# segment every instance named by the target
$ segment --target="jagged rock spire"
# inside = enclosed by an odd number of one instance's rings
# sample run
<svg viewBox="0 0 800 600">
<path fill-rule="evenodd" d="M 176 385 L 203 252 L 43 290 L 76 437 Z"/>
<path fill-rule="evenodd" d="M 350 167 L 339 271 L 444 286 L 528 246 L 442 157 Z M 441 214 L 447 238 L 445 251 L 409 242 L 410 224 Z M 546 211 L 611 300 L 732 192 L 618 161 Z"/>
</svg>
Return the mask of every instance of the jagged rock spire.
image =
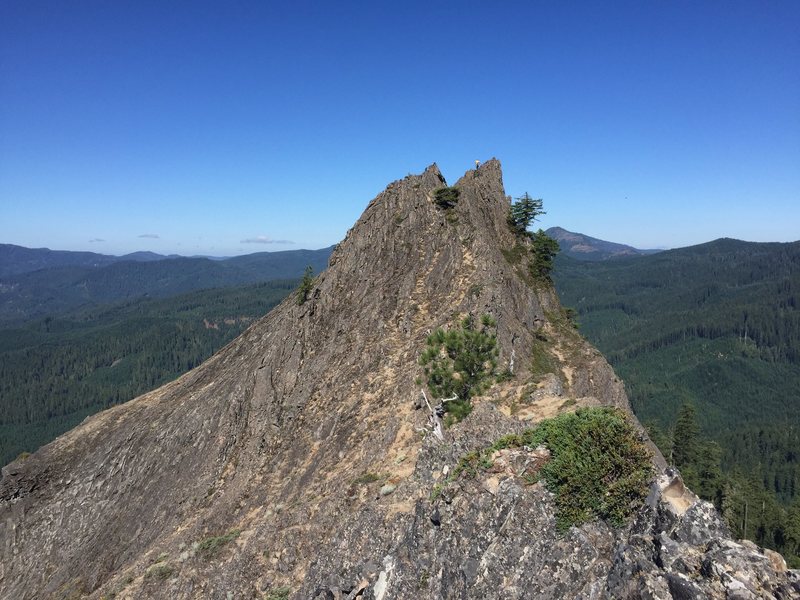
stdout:
<svg viewBox="0 0 800 600">
<path fill-rule="evenodd" d="M 505 224 L 508 208 L 499 160 L 491 159 L 457 181 L 458 203 L 445 211 L 434 202 L 436 190 L 446 185 L 437 165 L 388 185 L 369 205 L 331 257 L 329 268 L 316 279 L 307 301 L 300 305 L 291 297 L 198 368 L 166 386 L 94 416 L 24 461 L 4 467 L 0 490 L 0 598 L 110 597 L 133 598 L 257 597 L 287 586 L 293 598 L 626 597 L 634 567 L 659 598 L 674 588 L 666 568 L 653 563 L 654 537 L 690 525 L 680 514 L 664 526 L 658 493 L 630 530 L 616 533 L 600 522 L 557 535 L 552 497 L 543 487 L 523 485 L 512 463 L 527 456 L 508 456 L 508 466 L 446 503 L 431 501 L 431 490 L 465 453 L 540 418 L 589 404 L 628 408 L 623 387 L 601 356 L 561 321 L 560 305 L 551 287 L 526 280 L 519 242 Z M 427 432 L 427 411 L 420 408 L 420 355 L 429 332 L 469 314 L 491 314 L 496 320 L 501 364 L 516 360 L 513 379 L 493 387 L 464 422 L 446 431 L 442 442 Z M 550 373 L 540 380 L 532 370 L 534 348 L 546 351 Z M 763 588 L 791 585 L 774 571 L 758 580 Z M 699 534 L 728 544 L 727 537 L 708 528 Z M 691 546 L 677 551 L 691 558 L 701 551 Z"/>
</svg>

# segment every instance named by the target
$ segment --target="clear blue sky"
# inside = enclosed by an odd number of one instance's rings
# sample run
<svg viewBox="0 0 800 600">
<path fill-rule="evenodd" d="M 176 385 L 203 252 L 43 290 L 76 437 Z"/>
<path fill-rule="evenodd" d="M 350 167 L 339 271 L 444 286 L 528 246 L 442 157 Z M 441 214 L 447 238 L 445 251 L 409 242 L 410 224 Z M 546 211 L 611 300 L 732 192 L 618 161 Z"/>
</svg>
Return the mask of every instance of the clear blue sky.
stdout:
<svg viewBox="0 0 800 600">
<path fill-rule="evenodd" d="M 166 253 L 231 255 L 257 251 L 322 247 L 340 241 L 368 203 L 389 182 L 437 162 L 452 182 L 477 159 L 500 158 L 508 194 L 542 196 L 548 213 L 542 223 L 640 247 L 677 247 L 726 236 L 759 241 L 800 239 L 800 1 L 667 2 L 663 1 L 398 3 L 83 1 L 0 0 L 0 242 L 109 253 L 149 250 Z"/>
</svg>

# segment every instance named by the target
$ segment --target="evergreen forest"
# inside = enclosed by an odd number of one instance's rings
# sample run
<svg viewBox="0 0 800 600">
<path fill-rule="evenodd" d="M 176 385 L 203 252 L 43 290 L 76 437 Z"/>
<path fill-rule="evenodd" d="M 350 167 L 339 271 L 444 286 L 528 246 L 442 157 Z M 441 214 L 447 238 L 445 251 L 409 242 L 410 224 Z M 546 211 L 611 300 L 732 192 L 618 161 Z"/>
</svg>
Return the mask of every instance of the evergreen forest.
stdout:
<svg viewBox="0 0 800 600">
<path fill-rule="evenodd" d="M 85 417 L 162 385 L 198 365 L 238 335 L 252 322 L 265 314 L 296 288 L 300 280 L 290 279 L 233 287 L 196 291 L 163 299 L 145 298 L 103 306 L 78 309 L 0 330 L 0 463 L 4 465 L 23 453 L 31 452 L 80 423 Z"/>
<path fill-rule="evenodd" d="M 563 304 L 576 309 L 581 332 L 604 353 L 624 382 L 633 408 L 669 461 L 679 467 L 691 488 L 720 508 L 737 536 L 750 538 L 761 545 L 780 550 L 795 567 L 800 566 L 800 311 L 800 243 L 752 243 L 722 238 L 705 244 L 644 256 L 589 263 L 558 255 L 553 278 Z"/>
</svg>

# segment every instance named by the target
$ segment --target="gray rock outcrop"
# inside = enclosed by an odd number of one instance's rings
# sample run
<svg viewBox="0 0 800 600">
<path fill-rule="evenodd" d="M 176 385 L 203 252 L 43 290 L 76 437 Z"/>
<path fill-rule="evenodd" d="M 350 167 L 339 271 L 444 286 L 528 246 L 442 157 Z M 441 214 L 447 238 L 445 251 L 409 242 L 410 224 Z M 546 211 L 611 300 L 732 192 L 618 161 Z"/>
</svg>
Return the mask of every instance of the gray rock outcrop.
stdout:
<svg viewBox="0 0 800 600">
<path fill-rule="evenodd" d="M 797 573 L 782 569 L 778 558 L 750 545 L 732 540 L 718 515 L 667 474 L 653 484 L 650 497 L 627 527 L 618 530 L 598 521 L 558 534 L 552 495 L 527 475 L 548 458 L 544 447 L 498 452 L 491 469 L 477 478 L 448 480 L 461 456 L 544 418 L 582 406 L 606 405 L 630 412 L 623 386 L 604 359 L 565 322 L 552 287 L 531 281 L 506 222 L 508 207 L 498 160 L 491 160 L 456 182 L 460 200 L 451 210 L 436 207 L 433 194 L 446 183 L 436 166 L 392 184 L 368 205 L 300 306 L 292 296 L 201 366 L 168 385 L 92 417 L 25 460 L 5 467 L 0 485 L 0 598 L 25 600 L 44 598 L 356 598 L 381 600 L 419 598 L 790 598 L 799 596 Z M 429 332 L 467 315 L 490 314 L 496 321 L 501 368 L 515 363 L 514 376 L 486 391 L 471 415 L 438 438 L 431 432 L 428 410 L 420 400 L 420 356 Z M 546 346 L 550 374 L 532 372 L 533 348 Z M 655 451 L 655 469 L 663 472 L 663 458 Z"/>
</svg>

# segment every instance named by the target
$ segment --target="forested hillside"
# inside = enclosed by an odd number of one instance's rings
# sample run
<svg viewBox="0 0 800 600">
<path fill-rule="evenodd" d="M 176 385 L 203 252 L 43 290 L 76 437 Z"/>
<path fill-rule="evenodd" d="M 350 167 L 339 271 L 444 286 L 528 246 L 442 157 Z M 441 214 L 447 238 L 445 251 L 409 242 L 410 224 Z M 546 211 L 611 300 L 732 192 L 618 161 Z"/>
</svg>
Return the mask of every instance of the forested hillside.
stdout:
<svg viewBox="0 0 800 600">
<path fill-rule="evenodd" d="M 547 229 L 545 233 L 559 243 L 561 253 L 572 258 L 579 260 L 600 261 L 625 257 L 636 256 L 655 253 L 659 250 L 640 250 L 628 245 L 611 242 L 588 236 L 584 234 L 569 231 L 559 227 L 552 227 Z"/>
<path fill-rule="evenodd" d="M 800 242 L 785 244 L 752 243 L 725 239 L 648 256 L 597 262 L 582 262 L 559 255 L 554 278 L 562 302 L 576 310 L 582 333 L 604 353 L 626 384 L 632 405 L 641 422 L 649 424 L 666 455 L 681 451 L 679 441 L 689 439 L 689 457 L 674 461 L 690 473 L 688 479 L 725 510 L 738 534 L 796 556 L 800 549 L 800 327 Z M 698 425 L 697 435 L 683 438 L 687 408 L 694 407 L 691 417 Z"/>
<path fill-rule="evenodd" d="M 148 261 L 164 259 L 168 257 L 150 252 L 137 252 L 122 256 L 107 255 L 90 252 L 52 250 L 45 248 L 31 248 L 10 244 L 0 244 L 0 277 L 4 277 L 49 268 L 70 266 L 87 267 L 99 267 L 122 261 Z"/>
<path fill-rule="evenodd" d="M 50 251 L 44 256 L 52 263 L 55 259 L 74 262 L 37 270 L 0 276 L 0 326 L 17 325 L 31 319 L 42 318 L 84 307 L 96 306 L 148 296 L 162 298 L 197 290 L 219 287 L 226 287 L 301 276 L 305 267 L 309 265 L 318 273 L 326 268 L 332 247 L 323 249 L 257 253 L 216 261 L 209 258 L 163 257 L 159 260 L 118 260 L 109 262 L 113 257 L 88 253 L 57 253 Z M 21 269 L 31 265 L 26 252 L 6 256 L 6 270 Z M 21 261 L 15 264 L 12 257 L 16 257 Z M 99 262 L 87 264 L 91 259 Z"/>
<path fill-rule="evenodd" d="M 19 327 L 0 330 L 0 465 L 5 464 L 24 451 L 30 452 L 76 425 L 87 416 L 115 404 L 129 400 L 174 378 L 196 366 L 236 336 L 255 319 L 267 313 L 297 286 L 299 280 L 282 280 L 246 286 L 193 292 L 165 299 L 140 298 L 134 301 L 97 308 L 79 310 L 30 322 Z"/>
</svg>

